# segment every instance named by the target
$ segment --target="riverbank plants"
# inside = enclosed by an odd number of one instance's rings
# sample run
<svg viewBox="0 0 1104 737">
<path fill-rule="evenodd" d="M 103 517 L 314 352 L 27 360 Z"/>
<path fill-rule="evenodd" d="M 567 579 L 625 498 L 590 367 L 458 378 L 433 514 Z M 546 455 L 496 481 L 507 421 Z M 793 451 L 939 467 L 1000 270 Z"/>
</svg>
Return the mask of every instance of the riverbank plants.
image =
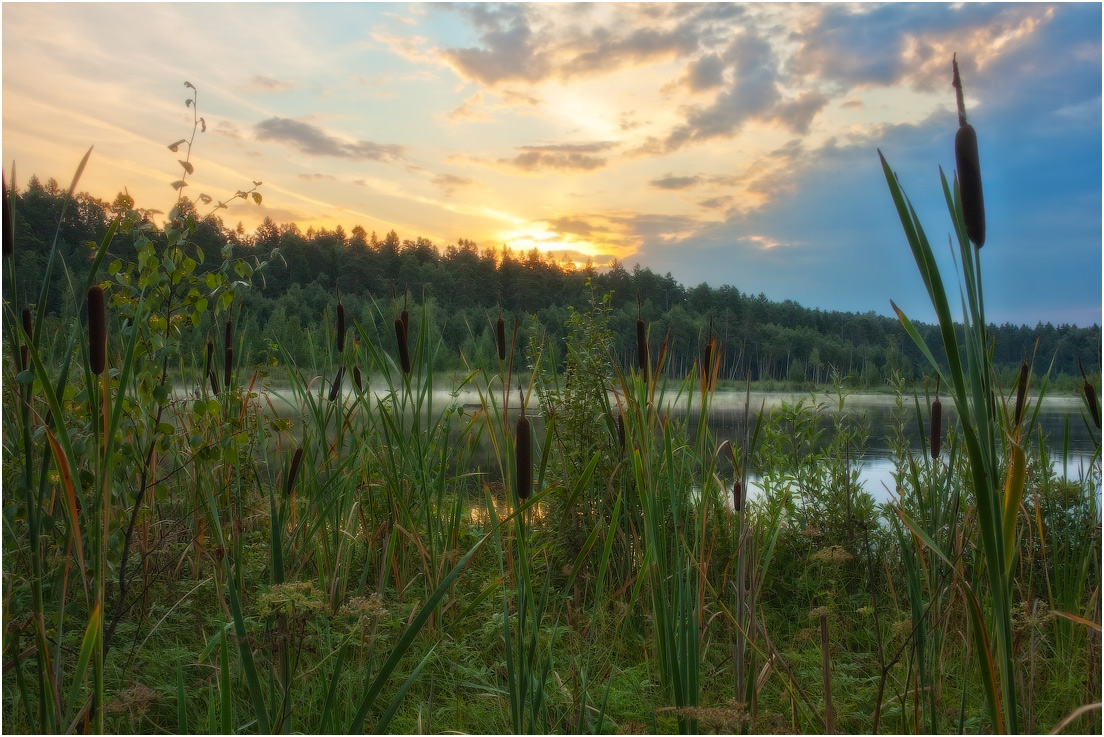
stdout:
<svg viewBox="0 0 1104 737">
<path fill-rule="evenodd" d="M 978 252 L 963 224 L 953 182 L 944 182 L 963 275 L 964 323 L 952 322 L 929 245 L 887 165 L 887 179 L 949 342 L 919 348 L 933 360 L 924 394 L 899 383 L 887 504 L 857 473 L 872 445 L 870 426 L 840 379 L 834 391 L 758 407 L 745 380 L 743 425 L 731 433 L 712 424 L 726 349 L 723 333 L 703 325 L 694 351 L 673 352 L 665 327 L 646 319 L 619 320 L 613 305 L 627 297 L 593 289 L 587 307 L 564 312 L 561 332 L 492 312 L 470 325 L 460 365 L 443 354 L 446 315 L 417 292 L 368 301 L 334 290 L 292 347 L 271 336 L 264 362 L 245 359 L 257 328 L 241 310 L 253 286 L 281 264 L 278 252 L 243 261 L 231 248 L 206 265 L 194 239 L 203 219 L 182 199 L 162 226 L 128 202 L 106 237 L 93 245 L 90 276 L 80 280 L 56 247 L 46 255 L 87 317 L 56 336 L 46 310 L 53 277 L 28 285 L 14 265 L 19 242 L 4 235 L 3 728 L 7 731 L 526 733 L 960 732 L 1064 728 L 1099 732 L 1099 676 L 1100 436 L 1089 398 L 1069 422 L 1086 424 L 1096 451 L 1081 473 L 1061 470 L 1069 439 L 1044 437 L 1037 419 L 1045 381 L 994 371 L 985 332 Z M 938 432 L 929 432 L 935 396 L 943 403 Z M 695 355 L 687 370 L 670 371 L 675 355 Z M 5 226 L 20 215 L 8 197 Z M 256 200 L 258 184 L 236 198 Z"/>
</svg>

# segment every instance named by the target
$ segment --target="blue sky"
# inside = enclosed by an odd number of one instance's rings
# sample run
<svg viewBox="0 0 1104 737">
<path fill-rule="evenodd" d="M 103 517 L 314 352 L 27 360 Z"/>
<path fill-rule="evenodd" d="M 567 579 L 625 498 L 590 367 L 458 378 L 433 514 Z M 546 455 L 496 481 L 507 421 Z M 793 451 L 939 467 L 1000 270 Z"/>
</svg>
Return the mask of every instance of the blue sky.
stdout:
<svg viewBox="0 0 1104 737">
<path fill-rule="evenodd" d="M 997 322 L 1101 323 L 1101 56 L 1102 20 L 1100 4 L 300 4 L 7 4 L 3 6 L 3 159 L 8 176 L 68 179 L 86 149 L 95 148 L 81 188 L 107 200 L 125 187 L 142 207 L 168 210 L 181 169 L 166 145 L 192 132 L 184 80 L 196 85 L 207 131 L 196 138 L 188 193 L 223 199 L 262 180 L 263 206 L 234 205 L 223 219 L 252 231 L 264 217 L 311 226 L 428 237 L 441 247 L 465 237 L 485 247 L 538 248 L 579 261 L 639 263 L 691 286 L 704 282 L 821 308 L 890 314 L 890 298 L 918 320 L 932 315 L 887 192 L 876 151 L 885 152 L 936 244 L 950 231 L 937 171 L 952 172 L 956 118 L 950 55 L 958 53 L 970 121 L 978 131 L 989 227 L 983 258 L 988 315 Z"/>
</svg>

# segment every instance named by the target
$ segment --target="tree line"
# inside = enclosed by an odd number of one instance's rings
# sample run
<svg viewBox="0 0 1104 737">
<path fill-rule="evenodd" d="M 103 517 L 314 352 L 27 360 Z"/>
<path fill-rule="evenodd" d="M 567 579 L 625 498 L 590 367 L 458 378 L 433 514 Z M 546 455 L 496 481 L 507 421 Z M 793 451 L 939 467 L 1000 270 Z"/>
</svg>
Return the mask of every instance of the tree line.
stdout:
<svg viewBox="0 0 1104 737">
<path fill-rule="evenodd" d="M 225 254 L 262 257 L 271 263 L 241 300 L 235 320 L 241 340 L 241 360 L 254 364 L 293 361 L 302 367 L 315 359 L 332 324 L 338 294 L 347 315 L 386 350 L 393 350 L 393 320 L 405 306 L 413 316 L 426 310 L 429 345 L 440 345 L 436 366 L 445 371 L 492 360 L 497 355 L 493 323 L 500 315 L 517 327 L 519 348 L 534 330 L 544 330 L 554 346 L 562 346 L 571 310 L 586 309 L 594 295 L 612 294 L 609 326 L 614 331 L 614 358 L 626 367 L 636 362 L 636 318 L 646 320 L 654 356 L 665 342 L 665 370 L 677 378 L 692 370 L 707 341 L 716 338 L 720 379 L 779 383 L 806 389 L 840 380 L 854 388 L 878 388 L 899 377 L 908 383 L 923 380 L 927 362 L 896 320 L 873 312 L 855 313 L 806 308 L 791 300 L 777 302 L 730 285 L 688 287 L 639 265 L 629 268 L 616 261 L 600 268 L 592 263 L 580 266 L 534 250 L 526 252 L 480 247 L 465 238 L 439 248 L 426 238 L 401 239 L 393 230 L 382 237 L 361 227 L 301 230 L 295 223 L 278 224 L 267 218 L 254 232 L 228 226 L 213 214 L 201 216 L 187 199 L 180 205 L 198 219 L 194 242 L 201 270 L 218 268 Z M 114 216 L 135 206 L 125 193 L 109 203 L 81 193 L 62 212 L 66 194 L 52 179 L 44 184 L 34 177 L 15 195 L 16 266 L 21 284 L 38 286 L 55 236 L 67 269 L 56 269 L 44 318 L 60 327 L 80 314 L 66 283 L 81 283 L 89 267 L 90 244 L 99 244 Z M 1035 357 L 1034 371 L 1041 375 L 1050 365 L 1057 388 L 1072 389 L 1081 375 L 1079 361 L 1090 375 L 1099 374 L 1101 326 L 989 325 L 995 363 L 1010 386 L 1022 361 Z M 202 325 L 186 337 L 183 356 L 201 356 L 205 339 L 218 330 Z M 133 241 L 118 235 L 111 244 L 111 257 L 127 260 L 134 257 Z M 918 325 L 930 345 L 938 345 L 935 326 Z"/>
</svg>

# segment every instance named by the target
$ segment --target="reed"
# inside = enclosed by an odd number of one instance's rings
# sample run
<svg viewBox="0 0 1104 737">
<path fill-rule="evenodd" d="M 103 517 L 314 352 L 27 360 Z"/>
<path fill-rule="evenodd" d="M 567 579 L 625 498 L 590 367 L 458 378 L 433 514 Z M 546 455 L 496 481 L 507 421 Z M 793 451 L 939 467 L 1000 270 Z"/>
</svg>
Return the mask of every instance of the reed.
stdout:
<svg viewBox="0 0 1104 737">
<path fill-rule="evenodd" d="M 2 226 L 2 255 L 6 258 L 14 258 L 14 222 L 10 202 L 10 197 L 6 182 L 6 174 L 0 177 L 2 181 L 2 215 L 3 221 Z"/>
<path fill-rule="evenodd" d="M 952 58 L 953 84 L 956 91 L 959 121 L 959 127 L 955 137 L 955 159 L 961 193 L 962 218 L 969 238 L 978 249 L 985 244 L 985 215 L 977 135 L 973 126 L 967 123 L 961 81 L 956 58 Z"/>
<path fill-rule="evenodd" d="M 88 330 L 89 348 L 89 360 L 92 373 L 100 376 L 105 370 L 107 337 L 105 301 L 102 287 L 96 285 L 89 288 L 87 295 Z"/>
</svg>

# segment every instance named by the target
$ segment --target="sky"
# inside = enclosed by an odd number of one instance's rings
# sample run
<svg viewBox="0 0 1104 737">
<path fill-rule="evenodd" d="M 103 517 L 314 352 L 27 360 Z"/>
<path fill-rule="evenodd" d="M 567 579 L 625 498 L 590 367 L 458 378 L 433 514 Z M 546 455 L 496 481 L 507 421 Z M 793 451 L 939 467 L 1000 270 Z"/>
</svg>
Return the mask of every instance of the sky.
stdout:
<svg viewBox="0 0 1104 737">
<path fill-rule="evenodd" d="M 988 223 L 982 257 L 987 316 L 996 323 L 1102 323 L 1102 13 L 1100 4 L 559 4 L 251 3 L 3 4 L 3 151 L 5 176 L 19 186 L 33 175 L 67 185 L 86 150 L 94 149 L 78 188 L 108 201 L 125 189 L 144 209 L 171 210 L 188 144 L 168 149 L 204 120 L 192 143 L 185 194 L 222 201 L 260 181 L 261 206 L 234 199 L 221 218 L 252 232 L 264 218 L 311 227 L 428 238 L 440 248 L 466 238 L 485 248 L 539 249 L 578 262 L 638 264 L 692 287 L 702 282 L 817 308 L 892 315 L 891 298 L 912 318 L 929 322 L 934 316 L 891 201 L 876 151 L 882 150 L 915 206 L 947 274 L 954 275 L 946 210 L 938 171 L 953 175 L 957 119 L 950 61 L 957 52 L 968 116 L 978 135 Z"/>
</svg>

